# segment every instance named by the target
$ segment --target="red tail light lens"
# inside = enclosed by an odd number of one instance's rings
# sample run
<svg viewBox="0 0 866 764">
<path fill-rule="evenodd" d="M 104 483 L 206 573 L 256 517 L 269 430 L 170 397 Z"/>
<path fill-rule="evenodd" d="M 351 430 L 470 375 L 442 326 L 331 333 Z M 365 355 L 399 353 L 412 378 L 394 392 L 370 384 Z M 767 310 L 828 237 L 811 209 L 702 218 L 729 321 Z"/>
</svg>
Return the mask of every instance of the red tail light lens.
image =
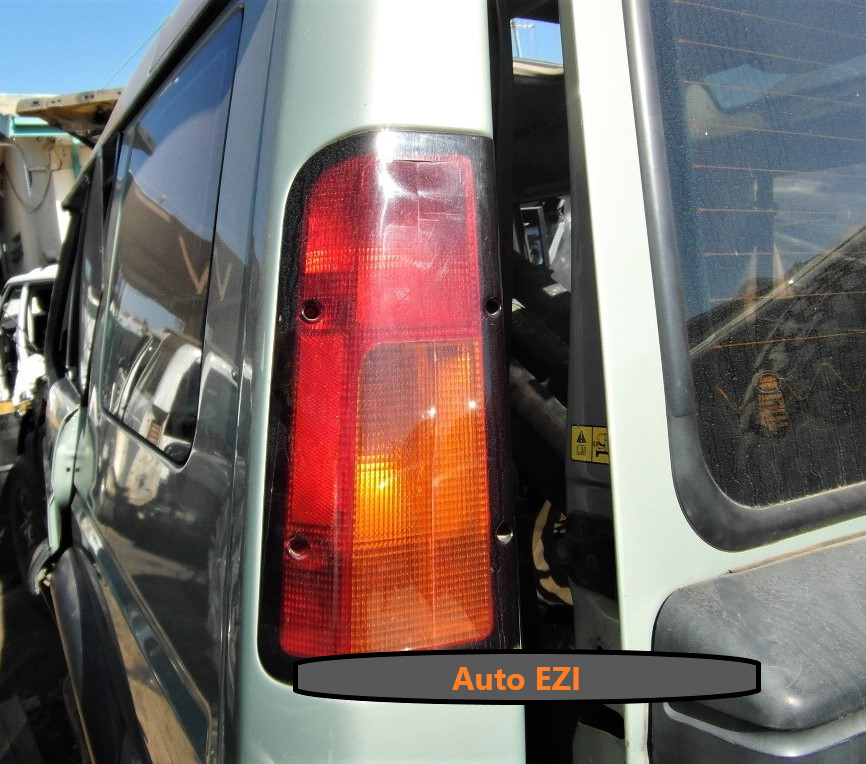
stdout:
<svg viewBox="0 0 866 764">
<path fill-rule="evenodd" d="M 285 654 L 298 657 L 344 653 L 427 649 L 483 643 L 493 636 L 496 606 L 491 491 L 501 504 L 501 446 L 490 438 L 489 336 L 499 321 L 485 311 L 475 172 L 471 155 L 439 146 L 431 151 L 416 134 L 408 141 L 387 131 L 367 141 L 365 147 L 311 174 L 300 219 L 290 358 L 289 406 L 284 481 L 274 493 L 283 499 L 281 530 L 282 544 L 278 641 Z"/>
</svg>

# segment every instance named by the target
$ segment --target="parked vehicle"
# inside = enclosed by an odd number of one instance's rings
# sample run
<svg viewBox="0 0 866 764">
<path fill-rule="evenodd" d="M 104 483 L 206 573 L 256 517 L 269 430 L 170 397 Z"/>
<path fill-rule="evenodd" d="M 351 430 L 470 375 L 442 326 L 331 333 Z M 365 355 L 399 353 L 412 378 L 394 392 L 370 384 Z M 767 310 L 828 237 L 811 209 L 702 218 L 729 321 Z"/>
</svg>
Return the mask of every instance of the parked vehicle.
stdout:
<svg viewBox="0 0 866 764">
<path fill-rule="evenodd" d="M 43 354 L 49 306 L 57 270 L 57 265 L 48 265 L 34 270 L 26 274 L 10 278 L 5 284 L 0 301 L 0 315 L 2 322 L 0 338 L 0 356 L 2 360 L 2 372 L 0 376 L 0 402 L 11 403 L 12 407 L 20 407 L 33 398 L 37 382 L 46 373 Z"/>
<path fill-rule="evenodd" d="M 559 760 L 614 762 L 832 762 L 866 760 L 866 577 L 864 222 L 866 159 L 864 11 L 857 4 L 723 0 L 708 5 L 666 0 L 246 0 L 182 3 L 128 86 L 67 204 L 72 216 L 48 323 L 46 427 L 47 539 L 32 551 L 30 585 L 51 595 L 90 756 L 94 761 Z M 748 657 L 762 661 L 762 692 L 722 701 L 528 706 L 395 705 L 311 698 L 292 693 L 292 665 L 297 658 L 357 652 L 517 647 L 692 652 Z M 558 24 L 563 63 L 515 60 L 510 41 L 512 21 Z"/>
<path fill-rule="evenodd" d="M 17 560 L 20 570 L 27 556 L 28 538 L 33 540 L 33 547 L 45 534 L 44 518 L 45 510 L 41 496 L 43 479 L 32 475 L 31 465 L 23 465 L 21 457 L 28 445 L 27 439 L 32 433 L 36 413 L 32 409 L 32 403 L 45 377 L 44 347 L 49 305 L 57 270 L 57 265 L 48 265 L 8 280 L 0 296 L 0 568 L 14 568 Z M 1 492 L 9 480 L 9 490 Z"/>
</svg>

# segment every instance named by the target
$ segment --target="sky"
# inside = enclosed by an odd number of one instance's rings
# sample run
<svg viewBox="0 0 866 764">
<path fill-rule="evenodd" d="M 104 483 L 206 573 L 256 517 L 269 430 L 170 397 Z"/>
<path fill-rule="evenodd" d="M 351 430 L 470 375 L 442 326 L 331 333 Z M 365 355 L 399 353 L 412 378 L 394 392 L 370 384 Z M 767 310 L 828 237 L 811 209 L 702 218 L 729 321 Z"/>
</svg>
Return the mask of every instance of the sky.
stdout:
<svg viewBox="0 0 866 764">
<path fill-rule="evenodd" d="M 547 22 L 521 19 L 515 19 L 512 23 L 512 49 L 515 55 L 525 58 L 562 64 L 562 54 L 559 25 Z"/>
<path fill-rule="evenodd" d="M 72 93 L 124 85 L 161 25 L 174 9 L 179 0 L 0 0 L 0 31 L 2 38 L 0 61 L 0 93 L 28 95 Z M 524 57 L 562 61 L 558 43 L 558 30 L 552 23 L 516 21 L 512 37 Z"/>
<path fill-rule="evenodd" d="M 123 86 L 159 28 L 177 4 L 179 0 L 0 0 L 0 31 L 2 38 L 0 61 L 0 93 L 23 94 L 59 94 Z"/>
</svg>

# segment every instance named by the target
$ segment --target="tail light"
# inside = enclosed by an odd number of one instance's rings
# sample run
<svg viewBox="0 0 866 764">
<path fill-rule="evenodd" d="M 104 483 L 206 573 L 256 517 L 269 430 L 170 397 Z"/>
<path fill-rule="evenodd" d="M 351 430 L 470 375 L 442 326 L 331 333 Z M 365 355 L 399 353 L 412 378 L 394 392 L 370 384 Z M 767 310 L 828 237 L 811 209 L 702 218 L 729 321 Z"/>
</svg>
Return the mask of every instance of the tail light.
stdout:
<svg viewBox="0 0 866 764">
<path fill-rule="evenodd" d="M 489 207 L 492 162 L 489 142 L 479 138 L 385 131 L 345 141 L 316 157 L 300 175 L 290 200 L 280 334 L 283 345 L 274 372 L 278 406 L 272 419 L 275 454 L 268 574 L 280 582 L 266 593 L 280 652 L 293 657 L 470 646 L 512 647 L 517 637 L 513 614 L 503 599 L 513 573 L 509 523 L 505 506 L 502 368 L 502 322 L 494 223 Z"/>
</svg>

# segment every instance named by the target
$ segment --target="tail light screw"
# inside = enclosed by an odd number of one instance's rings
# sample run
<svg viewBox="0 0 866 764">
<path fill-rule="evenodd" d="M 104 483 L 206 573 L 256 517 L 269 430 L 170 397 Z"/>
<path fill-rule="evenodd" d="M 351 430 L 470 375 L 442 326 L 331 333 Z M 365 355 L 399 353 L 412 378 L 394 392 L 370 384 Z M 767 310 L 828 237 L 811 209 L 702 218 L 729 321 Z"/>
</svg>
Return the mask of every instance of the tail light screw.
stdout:
<svg viewBox="0 0 866 764">
<path fill-rule="evenodd" d="M 499 299 L 495 296 L 491 296 L 486 300 L 485 305 L 485 309 L 489 316 L 493 316 L 498 315 L 501 309 L 501 303 Z"/>
<path fill-rule="evenodd" d="M 501 522 L 496 529 L 496 537 L 499 542 L 504 545 L 509 543 L 513 537 L 513 532 L 510 526 L 506 522 Z"/>
<path fill-rule="evenodd" d="M 309 550 L 309 543 L 303 535 L 299 533 L 294 533 L 287 541 L 285 547 L 287 553 L 291 558 L 299 561 L 304 559 L 308 556 Z"/>
<path fill-rule="evenodd" d="M 301 312 L 301 318 L 308 323 L 315 323 L 321 319 L 323 311 L 322 304 L 315 300 L 306 300 L 303 304 Z"/>
</svg>

